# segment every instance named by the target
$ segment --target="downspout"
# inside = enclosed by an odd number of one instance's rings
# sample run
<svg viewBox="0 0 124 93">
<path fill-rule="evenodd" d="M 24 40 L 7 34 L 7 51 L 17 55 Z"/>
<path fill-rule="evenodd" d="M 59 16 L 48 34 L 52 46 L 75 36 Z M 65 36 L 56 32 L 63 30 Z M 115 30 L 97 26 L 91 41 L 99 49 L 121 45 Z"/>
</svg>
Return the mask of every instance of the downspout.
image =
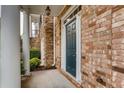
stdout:
<svg viewBox="0 0 124 93">
<path fill-rule="evenodd" d="M 55 45 L 56 47 L 55 42 L 55 16 L 53 19 L 53 59 L 54 57 L 53 61 L 54 61 L 52 65 L 53 66 L 55 66 Z"/>
</svg>

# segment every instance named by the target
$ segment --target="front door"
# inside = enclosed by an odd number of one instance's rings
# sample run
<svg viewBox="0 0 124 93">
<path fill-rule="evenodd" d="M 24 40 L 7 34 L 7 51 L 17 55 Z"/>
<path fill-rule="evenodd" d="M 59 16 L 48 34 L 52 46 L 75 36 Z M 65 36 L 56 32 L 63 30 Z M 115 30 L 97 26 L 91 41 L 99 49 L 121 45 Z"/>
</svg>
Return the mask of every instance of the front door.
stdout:
<svg viewBox="0 0 124 93">
<path fill-rule="evenodd" d="M 76 19 L 73 19 L 73 20 L 69 22 L 66 26 L 66 71 L 68 72 L 75 77 L 76 77 Z"/>
</svg>

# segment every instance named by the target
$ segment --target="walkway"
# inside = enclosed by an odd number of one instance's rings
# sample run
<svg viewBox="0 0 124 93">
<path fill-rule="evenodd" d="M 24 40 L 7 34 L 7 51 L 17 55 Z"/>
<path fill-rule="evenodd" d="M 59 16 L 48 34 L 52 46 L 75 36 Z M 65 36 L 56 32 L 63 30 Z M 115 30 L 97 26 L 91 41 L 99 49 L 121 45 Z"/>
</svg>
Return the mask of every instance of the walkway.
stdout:
<svg viewBox="0 0 124 93">
<path fill-rule="evenodd" d="M 31 79 L 22 83 L 22 87 L 33 88 L 74 88 L 75 87 L 67 78 L 66 80 L 66 76 L 65 78 L 58 70 L 43 70 L 45 71 L 40 71 L 32 72 L 32 76 Z"/>
</svg>

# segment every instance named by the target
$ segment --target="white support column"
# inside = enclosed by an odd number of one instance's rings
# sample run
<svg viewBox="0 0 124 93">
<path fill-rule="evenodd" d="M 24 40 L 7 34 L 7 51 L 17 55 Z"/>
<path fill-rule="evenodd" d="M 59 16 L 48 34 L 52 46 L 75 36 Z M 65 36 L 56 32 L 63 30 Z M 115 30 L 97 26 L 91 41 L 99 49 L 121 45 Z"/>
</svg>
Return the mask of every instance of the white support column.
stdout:
<svg viewBox="0 0 124 93">
<path fill-rule="evenodd" d="M 0 52 L 1 50 L 1 4 L 0 6 Z M 0 54 L 0 67 L 1 65 L 1 52 Z M 0 78 L 0 85 L 1 83 L 1 76 Z M 1 72 L 1 66 L 0 68 L 0 74 Z"/>
<path fill-rule="evenodd" d="M 21 87 L 20 70 L 20 14 L 18 6 L 11 6 L 7 5 L 9 6 L 2 6 L 1 9 L 1 37 L 0 35 L 1 39 L 1 48 L 0 55 L 1 53 L 0 66 L 1 70 L 0 77 L 0 87 L 7 87 L 11 88 L 9 87 L 17 88 Z"/>
<path fill-rule="evenodd" d="M 29 19 L 27 12 L 26 14 L 26 11 L 23 11 L 23 29 L 22 42 L 23 55 L 24 65 L 25 71 L 25 75 L 30 75 L 30 66 L 29 61 L 30 57 L 29 48 L 29 28 L 28 30 L 29 26 L 28 24 L 29 22 L 28 18 Z"/>
<path fill-rule="evenodd" d="M 45 33 L 43 36 L 44 27 L 43 29 L 44 25 L 43 27 L 44 23 L 44 16 L 42 14 L 42 21 L 40 29 L 41 32 L 40 33 L 41 38 L 40 36 L 41 40 L 40 42 L 41 46 L 41 66 L 46 66 L 45 62 L 44 58 L 45 60 L 45 53 L 44 49 L 45 43 L 44 44 L 45 40 L 44 36 L 45 38 Z"/>
<path fill-rule="evenodd" d="M 29 15 L 29 30 L 30 36 L 29 37 L 33 36 L 32 35 L 31 31 L 32 33 L 32 26 L 31 15 Z"/>
<path fill-rule="evenodd" d="M 1 17 L 1 4 L 0 6 L 0 19 Z"/>
</svg>

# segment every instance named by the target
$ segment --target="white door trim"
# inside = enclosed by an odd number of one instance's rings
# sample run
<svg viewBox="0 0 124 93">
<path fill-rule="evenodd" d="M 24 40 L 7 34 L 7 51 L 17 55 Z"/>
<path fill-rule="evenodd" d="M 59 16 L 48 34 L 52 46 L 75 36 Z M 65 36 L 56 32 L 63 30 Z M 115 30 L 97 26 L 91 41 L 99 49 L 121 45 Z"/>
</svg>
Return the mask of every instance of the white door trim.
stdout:
<svg viewBox="0 0 124 93">
<path fill-rule="evenodd" d="M 81 81 L 81 17 L 78 15 L 74 16 L 76 17 L 76 76 L 75 80 L 80 83 Z M 65 72 L 66 70 L 66 30 L 65 25 L 68 23 L 64 24 L 64 21 L 76 8 L 77 7 L 79 6 L 72 6 L 67 12 L 61 19 L 62 24 L 61 22 L 62 31 L 61 34 L 62 32 L 61 37 L 61 70 L 62 68 Z M 71 19 L 72 20 L 74 17 Z"/>
<path fill-rule="evenodd" d="M 76 56 L 77 54 L 76 59 L 76 80 L 79 82 L 81 82 L 81 17 L 78 15 L 76 15 Z"/>
</svg>

